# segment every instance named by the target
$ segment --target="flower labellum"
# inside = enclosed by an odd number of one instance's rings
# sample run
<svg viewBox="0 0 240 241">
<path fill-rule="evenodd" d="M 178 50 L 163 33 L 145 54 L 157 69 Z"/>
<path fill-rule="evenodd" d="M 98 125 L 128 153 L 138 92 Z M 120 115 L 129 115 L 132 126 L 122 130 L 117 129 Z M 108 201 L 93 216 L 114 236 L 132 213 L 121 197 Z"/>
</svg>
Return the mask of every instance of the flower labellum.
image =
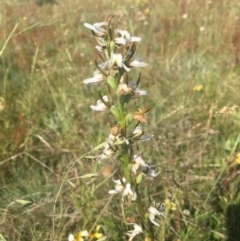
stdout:
<svg viewBox="0 0 240 241">
<path fill-rule="evenodd" d="M 102 100 L 97 100 L 97 102 L 96 106 L 92 105 L 90 105 L 90 108 L 95 111 L 104 111 L 108 109 L 109 107 L 105 105 L 102 101 Z M 106 101 L 106 102 L 108 101 L 108 97 L 105 95 L 104 97 L 103 95 L 103 100 Z"/>
<path fill-rule="evenodd" d="M 105 82 L 106 78 L 107 77 L 98 70 L 97 69 L 94 73 L 92 78 L 90 78 L 83 80 L 83 83 L 86 84 L 101 84 Z"/>
</svg>

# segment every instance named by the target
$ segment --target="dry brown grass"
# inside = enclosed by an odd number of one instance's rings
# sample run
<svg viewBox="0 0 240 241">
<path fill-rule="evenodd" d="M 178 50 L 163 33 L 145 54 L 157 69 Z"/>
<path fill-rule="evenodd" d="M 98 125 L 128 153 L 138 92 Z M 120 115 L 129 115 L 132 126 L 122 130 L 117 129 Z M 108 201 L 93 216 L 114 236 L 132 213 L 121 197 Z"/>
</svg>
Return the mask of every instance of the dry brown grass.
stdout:
<svg viewBox="0 0 240 241">
<path fill-rule="evenodd" d="M 117 164 L 110 161 L 105 165 L 78 158 L 105 139 L 110 124 L 106 127 L 107 117 L 90 113 L 88 106 L 96 101 L 97 92 L 82 85 L 82 80 L 92 75 L 94 68 L 93 61 L 97 55 L 94 50 L 95 42 L 83 26 L 83 22 L 95 22 L 102 21 L 110 14 L 116 14 L 116 26 L 119 22 L 134 35 L 142 37 L 143 41 L 138 47 L 140 54 L 150 66 L 143 71 L 141 87 L 149 92 L 148 103 L 140 99 L 140 105 L 153 107 L 148 117 L 150 121 L 149 131 L 154 132 L 155 138 L 152 145 L 142 147 L 151 161 L 158 163 L 162 176 L 150 185 L 150 191 L 161 201 L 168 197 L 177 204 L 177 211 L 164 220 L 158 232 L 158 240 L 213 240 L 225 240 L 227 234 L 230 240 L 239 240 L 238 225 L 235 218 L 239 215 L 239 167 L 235 162 L 239 147 L 240 119 L 239 107 L 228 113 L 220 111 L 224 108 L 228 110 L 240 103 L 239 93 L 240 87 L 239 71 L 240 45 L 239 24 L 240 8 L 237 0 L 198 1 L 190 2 L 185 0 L 161 1 L 95 1 L 59 0 L 57 5 L 46 4 L 41 7 L 30 1 L 17 2 L 12 0 L 1 3 L 0 46 L 4 44 L 9 35 L 17 24 L 15 31 L 0 59 L 0 97 L 5 100 L 4 108 L 0 113 L 0 154 L 1 158 L 0 183 L 2 198 L 0 202 L 0 231 L 6 240 L 53 240 L 52 211 L 55 199 L 63 178 L 72 163 L 77 160 L 69 175 L 76 188 L 65 182 L 56 204 L 55 240 L 66 240 L 69 233 L 91 228 L 97 217 L 103 226 L 105 233 L 113 238 L 108 240 L 125 240 L 124 232 L 129 228 L 122 220 L 122 215 L 117 199 L 113 200 L 106 206 L 109 198 L 106 194 L 109 189 L 111 176 L 102 176 L 102 172 L 109 171 L 116 176 Z M 19 207 L 14 200 L 31 196 L 35 199 L 35 205 L 28 208 Z M 77 177 L 89 172 L 98 172 L 100 177 L 85 181 Z M 130 211 L 126 216 L 129 221 L 135 218 Z M 204 88 L 199 91 L 193 88 L 201 84 Z M 99 217 L 100 210 L 104 210 L 103 214 Z M 236 211 L 236 216 L 232 214 L 232 209 Z M 147 188 L 142 191 L 147 193 Z"/>
</svg>

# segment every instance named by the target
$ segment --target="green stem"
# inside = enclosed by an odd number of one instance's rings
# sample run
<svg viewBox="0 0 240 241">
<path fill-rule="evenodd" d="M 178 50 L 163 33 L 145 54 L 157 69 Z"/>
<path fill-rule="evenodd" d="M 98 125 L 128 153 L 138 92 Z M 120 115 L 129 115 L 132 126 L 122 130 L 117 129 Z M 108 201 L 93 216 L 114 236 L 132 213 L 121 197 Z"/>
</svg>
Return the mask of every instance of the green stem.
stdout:
<svg viewBox="0 0 240 241">
<path fill-rule="evenodd" d="M 119 123 L 121 127 L 122 131 L 123 131 L 125 132 L 121 134 L 125 137 L 126 137 L 125 128 L 125 120 L 124 116 L 125 118 L 124 114 L 125 112 L 124 105 L 121 100 L 121 96 L 118 96 L 118 103 L 120 115 Z"/>
<path fill-rule="evenodd" d="M 121 161 L 123 162 L 124 168 L 124 175 L 128 182 L 130 182 L 132 188 L 134 188 L 137 196 L 136 202 L 138 211 L 139 214 L 143 223 L 146 223 L 147 229 L 146 236 L 146 238 L 147 236 L 149 241 L 154 241 L 154 233 L 153 226 L 147 216 L 147 221 L 145 218 L 145 212 L 141 198 L 138 188 L 138 184 L 134 183 L 129 166 L 130 161 L 129 158 L 129 146 L 127 145 L 123 145 L 122 148 L 122 152 Z M 120 115 L 119 122 L 121 128 L 121 132 L 122 136 L 126 138 L 125 119 L 125 111 L 124 104 L 121 100 L 121 96 L 118 96 L 118 101 L 119 111 Z"/>
<path fill-rule="evenodd" d="M 144 211 L 142 203 L 140 194 L 138 188 L 138 184 L 136 184 L 135 189 L 137 196 L 136 202 L 137 204 L 138 211 L 140 215 L 143 222 L 144 222 L 145 216 L 145 211 Z"/>
<path fill-rule="evenodd" d="M 128 148 L 126 147 L 124 147 L 122 156 L 122 160 L 124 164 L 124 175 L 128 182 L 130 182 L 130 183 L 132 187 L 132 178 L 129 168 L 129 163 Z"/>
<path fill-rule="evenodd" d="M 137 193 L 137 198 L 136 202 L 137 204 L 137 208 L 140 215 L 143 223 L 147 223 L 146 226 L 147 226 L 146 237 L 148 237 L 147 241 L 154 241 L 154 234 L 153 225 L 149 219 L 148 220 L 148 216 L 146 221 L 146 218 L 145 211 L 143 207 L 142 200 L 141 202 L 141 198 L 138 188 L 138 183 L 135 187 L 136 195 Z"/>
<path fill-rule="evenodd" d="M 124 165 L 124 175 L 127 180 L 132 184 L 132 180 L 130 172 L 130 170 L 128 170 L 129 162 L 129 157 L 128 153 L 129 147 L 127 145 L 123 145 L 122 148 L 122 156 L 121 158 Z M 124 106 L 121 100 L 121 98 L 122 97 L 118 96 L 118 102 L 120 117 L 119 122 L 121 129 L 121 133 L 123 137 L 126 137 L 125 123 L 125 119 L 124 115 L 125 111 Z"/>
<path fill-rule="evenodd" d="M 149 219 L 148 218 L 148 223 L 147 224 L 148 230 L 147 235 L 149 236 L 147 236 L 149 239 L 149 241 L 154 241 L 154 232 L 153 225 Z"/>
</svg>

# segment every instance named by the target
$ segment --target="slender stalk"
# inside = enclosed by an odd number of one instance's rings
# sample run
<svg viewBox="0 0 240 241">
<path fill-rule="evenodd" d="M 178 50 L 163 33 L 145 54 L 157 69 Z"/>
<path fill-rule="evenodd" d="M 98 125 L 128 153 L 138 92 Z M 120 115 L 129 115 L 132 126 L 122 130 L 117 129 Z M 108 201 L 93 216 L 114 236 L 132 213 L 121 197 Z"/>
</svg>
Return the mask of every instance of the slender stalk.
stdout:
<svg viewBox="0 0 240 241">
<path fill-rule="evenodd" d="M 123 169 L 124 167 L 124 174 L 125 178 L 131 183 L 132 186 L 132 178 L 129 168 L 129 161 L 128 150 L 126 147 L 124 151 L 123 150 L 122 160 L 124 164 Z"/>
<path fill-rule="evenodd" d="M 141 200 L 141 196 L 139 192 L 138 185 L 138 183 L 135 187 L 135 190 L 137 194 L 137 198 L 136 202 L 137 204 L 138 212 L 140 215 L 143 223 L 146 223 L 147 229 L 146 233 L 147 239 L 149 241 L 154 241 L 154 232 L 152 224 L 149 219 L 146 220 L 145 214 L 145 210 L 144 210 L 142 201 Z"/>
</svg>

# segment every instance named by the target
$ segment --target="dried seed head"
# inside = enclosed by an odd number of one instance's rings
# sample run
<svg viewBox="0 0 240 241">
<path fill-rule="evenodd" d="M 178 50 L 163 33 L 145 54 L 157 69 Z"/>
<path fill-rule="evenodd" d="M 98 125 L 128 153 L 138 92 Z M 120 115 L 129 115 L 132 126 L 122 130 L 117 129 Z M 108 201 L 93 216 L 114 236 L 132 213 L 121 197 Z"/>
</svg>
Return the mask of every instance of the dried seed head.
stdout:
<svg viewBox="0 0 240 241">
<path fill-rule="evenodd" d="M 147 122 L 147 118 L 146 118 L 145 114 L 148 110 L 148 109 L 144 111 L 143 110 L 139 108 L 138 111 L 133 113 L 133 117 L 134 119 L 139 121 L 145 123 Z"/>
<path fill-rule="evenodd" d="M 120 134 L 121 129 L 119 125 L 115 125 L 117 126 L 113 126 L 111 129 L 111 134 L 115 136 L 118 136 L 116 135 Z"/>
</svg>

